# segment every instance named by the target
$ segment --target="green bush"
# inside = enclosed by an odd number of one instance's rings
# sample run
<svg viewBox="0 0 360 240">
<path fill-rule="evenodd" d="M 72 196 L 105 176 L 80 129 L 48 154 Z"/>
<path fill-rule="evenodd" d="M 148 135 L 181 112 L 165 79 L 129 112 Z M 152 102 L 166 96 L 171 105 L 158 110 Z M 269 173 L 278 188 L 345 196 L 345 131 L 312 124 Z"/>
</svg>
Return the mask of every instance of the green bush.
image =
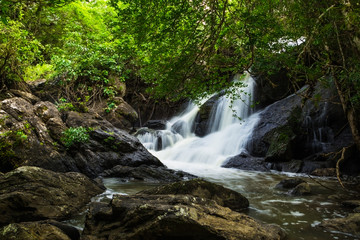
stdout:
<svg viewBox="0 0 360 240">
<path fill-rule="evenodd" d="M 76 128 L 70 127 L 61 134 L 63 134 L 63 138 L 62 136 L 61 141 L 65 147 L 69 148 L 75 144 L 78 143 L 84 143 L 88 141 L 89 139 L 88 129 L 84 127 L 74 127 Z"/>
</svg>

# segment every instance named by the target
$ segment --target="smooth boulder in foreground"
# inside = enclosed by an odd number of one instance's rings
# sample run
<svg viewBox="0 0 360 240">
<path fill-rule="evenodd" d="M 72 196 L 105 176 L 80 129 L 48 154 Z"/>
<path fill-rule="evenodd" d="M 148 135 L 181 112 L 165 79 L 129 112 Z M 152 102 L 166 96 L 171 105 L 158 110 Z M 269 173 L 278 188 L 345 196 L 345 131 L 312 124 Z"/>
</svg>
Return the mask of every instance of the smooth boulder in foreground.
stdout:
<svg viewBox="0 0 360 240">
<path fill-rule="evenodd" d="M 249 207 L 249 200 L 237 192 L 216 184 L 200 179 L 193 179 L 188 181 L 182 181 L 157 187 L 140 192 L 139 194 L 162 195 L 170 194 L 175 195 L 191 195 L 196 197 L 205 198 L 210 200 L 214 200 L 218 205 L 232 209 L 234 211 L 239 211 Z"/>
<path fill-rule="evenodd" d="M 180 239 L 195 240 L 219 240 L 223 239 L 250 240 L 285 239 L 285 232 L 278 226 L 261 223 L 246 215 L 218 205 L 215 201 L 189 195 L 145 195 L 139 195 L 129 196 L 115 195 L 110 204 L 100 203 L 92 203 L 86 221 L 82 237 L 83 240 L 107 239 L 138 240 L 142 239 L 155 240 L 159 239 L 166 240 Z"/>
<path fill-rule="evenodd" d="M 24 166 L 0 176 L 0 210 L 1 214 L 0 221 L 0 225 L 6 225 L 10 223 L 48 219 L 62 220 L 70 217 L 74 214 L 79 213 L 84 206 L 89 203 L 92 197 L 103 192 L 104 187 L 80 173 L 71 172 L 67 173 L 58 173 L 36 167 Z"/>
</svg>

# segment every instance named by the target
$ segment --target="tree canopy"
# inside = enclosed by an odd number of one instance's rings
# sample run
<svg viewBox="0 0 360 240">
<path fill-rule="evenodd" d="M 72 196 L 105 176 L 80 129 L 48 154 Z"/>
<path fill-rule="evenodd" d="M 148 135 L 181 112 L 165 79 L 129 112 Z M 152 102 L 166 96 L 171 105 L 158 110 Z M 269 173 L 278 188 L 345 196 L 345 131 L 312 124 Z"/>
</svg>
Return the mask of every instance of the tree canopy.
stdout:
<svg viewBox="0 0 360 240">
<path fill-rule="evenodd" d="M 0 42 L 0 80 L 3 88 L 22 81 L 45 77 L 54 79 L 75 94 L 67 94 L 66 98 L 75 102 L 80 97 L 81 101 L 89 101 L 99 96 L 111 99 L 116 93 L 113 83 L 114 76 L 122 81 L 131 82 L 135 77 L 148 86 L 148 92 L 152 98 L 165 98 L 175 100 L 186 97 L 194 99 L 202 97 L 232 85 L 231 78 L 234 74 L 247 71 L 265 76 L 284 70 L 295 89 L 304 84 L 313 86 L 320 82 L 327 84 L 335 84 L 345 113 L 353 130 L 353 134 L 360 147 L 360 85 L 359 81 L 360 75 L 360 3 L 355 0 L 295 0 L 291 1 L 271 0 L 92 0 L 85 1 L 73 0 L 59 0 L 55 1 L 41 0 L 1 0 L 0 15 L 1 19 Z M 59 95 L 67 93 L 63 90 Z"/>
</svg>

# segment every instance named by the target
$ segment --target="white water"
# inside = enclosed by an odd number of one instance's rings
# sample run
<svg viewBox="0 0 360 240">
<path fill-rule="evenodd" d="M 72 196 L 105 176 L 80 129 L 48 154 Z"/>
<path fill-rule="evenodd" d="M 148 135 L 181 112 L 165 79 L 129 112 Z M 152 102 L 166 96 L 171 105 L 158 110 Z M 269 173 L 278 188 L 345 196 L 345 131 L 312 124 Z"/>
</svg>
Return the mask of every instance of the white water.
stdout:
<svg viewBox="0 0 360 240">
<path fill-rule="evenodd" d="M 328 198 L 329 195 L 343 191 L 335 181 L 321 180 L 322 184 L 336 190 L 326 189 L 319 185 L 311 182 L 312 195 L 296 198 L 273 188 L 281 179 L 292 177 L 305 177 L 297 174 L 284 174 L 244 171 L 236 169 L 229 169 L 220 167 L 228 158 L 247 151 L 246 146 L 251 137 L 253 129 L 258 122 L 260 113 L 252 113 L 251 104 L 255 82 L 250 76 L 244 80 L 248 87 L 238 90 L 245 92 L 242 96 L 242 100 L 235 101 L 232 108 L 241 119 L 234 117 L 230 105 L 230 100 L 224 96 L 217 101 L 210 118 L 211 123 L 208 127 L 208 135 L 202 138 L 195 136 L 193 127 L 195 119 L 199 109 L 196 105 L 190 104 L 183 114 L 172 119 L 168 122 L 166 130 L 149 132 L 138 137 L 145 146 L 169 168 L 185 171 L 219 184 L 239 192 L 249 199 L 250 205 L 247 215 L 266 222 L 278 224 L 288 232 L 290 240 L 298 240 L 359 239 L 341 233 L 325 232 L 315 227 L 324 219 L 328 219 L 346 215 L 346 210 L 340 208 L 337 202 Z M 122 192 L 123 184 L 116 184 L 117 192 Z"/>
<path fill-rule="evenodd" d="M 194 104 L 190 104 L 186 110 L 181 115 L 174 118 L 168 122 L 166 130 L 149 133 L 138 136 L 143 145 L 148 148 L 151 152 L 170 168 L 186 170 L 196 174 L 195 167 L 199 170 L 206 168 L 220 167 L 223 162 L 228 158 L 247 151 L 246 145 L 251 135 L 252 131 L 259 119 L 259 114 L 252 114 L 252 109 L 250 106 L 253 100 L 255 81 L 248 75 L 244 80 L 245 87 L 237 90 L 241 99 L 234 101 L 231 105 L 231 100 L 225 95 L 219 98 L 212 110 L 208 128 L 209 134 L 201 138 L 196 136 L 193 132 L 194 121 L 199 111 L 199 107 Z M 159 141 L 161 141 L 162 150 L 158 151 L 153 151 L 159 149 Z"/>
</svg>

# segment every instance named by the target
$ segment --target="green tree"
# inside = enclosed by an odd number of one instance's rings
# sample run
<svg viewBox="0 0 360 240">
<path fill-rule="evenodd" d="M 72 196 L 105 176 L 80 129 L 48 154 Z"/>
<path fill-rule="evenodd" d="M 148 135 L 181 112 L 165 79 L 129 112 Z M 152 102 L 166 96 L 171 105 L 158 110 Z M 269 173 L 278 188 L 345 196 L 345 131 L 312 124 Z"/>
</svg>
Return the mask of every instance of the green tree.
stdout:
<svg viewBox="0 0 360 240">
<path fill-rule="evenodd" d="M 296 88 L 299 83 L 313 86 L 323 79 L 331 79 L 337 87 L 343 108 L 349 122 L 356 144 L 360 150 L 360 92 L 359 73 L 360 59 L 359 2 L 354 0 L 307 1 L 301 0 L 288 1 L 272 0 L 263 1 L 197 0 L 192 1 L 182 0 L 160 1 L 130 0 L 111 0 L 118 14 L 118 39 L 128 39 L 133 55 L 129 57 L 129 61 L 136 66 L 137 74 L 150 85 L 150 90 L 154 91 L 156 96 L 169 96 L 173 98 L 186 97 L 196 98 L 231 85 L 229 79 L 233 74 L 252 69 L 257 72 L 270 73 L 285 69 L 289 79 Z"/>
</svg>

